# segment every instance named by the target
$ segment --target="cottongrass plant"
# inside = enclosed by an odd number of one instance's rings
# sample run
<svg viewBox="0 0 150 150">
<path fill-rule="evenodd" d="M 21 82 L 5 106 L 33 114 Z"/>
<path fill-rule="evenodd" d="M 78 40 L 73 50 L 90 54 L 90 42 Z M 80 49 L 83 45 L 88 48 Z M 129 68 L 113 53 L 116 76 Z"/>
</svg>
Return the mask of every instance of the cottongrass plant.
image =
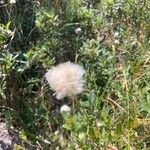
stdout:
<svg viewBox="0 0 150 150">
<path fill-rule="evenodd" d="M 66 63 L 62 63 L 56 66 L 51 68 L 45 75 L 45 77 L 49 84 L 51 88 L 55 93 L 53 94 L 55 95 L 57 99 L 61 99 L 65 97 L 74 98 L 75 96 L 83 91 L 83 83 L 84 83 L 83 79 L 84 71 L 82 67 L 80 65 L 69 62 L 64 62 Z"/>
</svg>

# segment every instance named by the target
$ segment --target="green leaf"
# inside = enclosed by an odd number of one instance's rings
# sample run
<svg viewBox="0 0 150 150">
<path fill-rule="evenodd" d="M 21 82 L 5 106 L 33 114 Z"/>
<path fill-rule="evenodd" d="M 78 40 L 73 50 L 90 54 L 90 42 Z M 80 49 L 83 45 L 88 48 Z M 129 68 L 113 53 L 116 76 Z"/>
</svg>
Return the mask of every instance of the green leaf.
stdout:
<svg viewBox="0 0 150 150">
<path fill-rule="evenodd" d="M 142 106 L 142 110 L 148 112 L 150 112 L 150 102 L 145 102 Z"/>
<path fill-rule="evenodd" d="M 13 150 L 24 150 L 24 149 L 21 145 L 17 145 L 15 142 Z"/>
<path fill-rule="evenodd" d="M 23 140 L 27 140 L 26 134 L 23 130 L 19 132 L 19 137 Z"/>
<path fill-rule="evenodd" d="M 5 113 L 6 126 L 8 128 L 10 128 L 10 111 L 8 110 L 6 110 Z"/>
<path fill-rule="evenodd" d="M 11 23 L 11 21 L 9 21 L 6 25 L 6 30 L 8 30 Z"/>
<path fill-rule="evenodd" d="M 96 100 L 96 96 L 94 92 L 94 90 L 90 91 L 90 92 L 88 96 L 88 100 L 92 103 Z"/>
<path fill-rule="evenodd" d="M 67 130 L 71 130 L 72 128 L 72 126 L 67 124 L 64 124 L 62 127 Z"/>
</svg>

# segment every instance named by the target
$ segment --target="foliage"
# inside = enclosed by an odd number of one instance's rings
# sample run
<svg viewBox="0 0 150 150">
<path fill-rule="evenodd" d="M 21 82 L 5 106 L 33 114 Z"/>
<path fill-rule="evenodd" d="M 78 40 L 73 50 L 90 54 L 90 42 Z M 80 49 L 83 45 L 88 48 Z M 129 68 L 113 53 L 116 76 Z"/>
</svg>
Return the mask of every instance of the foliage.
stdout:
<svg viewBox="0 0 150 150">
<path fill-rule="evenodd" d="M 136 149 L 138 150 L 150 148 L 150 75 L 150 18 L 150 0 L 90 0 L 73 0 L 31 1 L 19 0 L 12 4 L 8 1 L 1 1 L 0 8 L 1 17 L 0 20 L 0 103 L 1 113 L 7 124 L 9 129 L 12 125 L 19 134 L 21 139 L 27 142 L 34 149 L 68 149 L 73 150 L 78 149 L 82 150 L 91 149 L 105 149 L 108 145 L 117 147 L 118 149 L 127 150 Z M 86 72 L 84 77 L 85 81 L 85 90 L 77 99 L 74 104 L 66 98 L 62 100 L 57 100 L 53 95 L 53 91 L 50 90 L 44 78 L 47 69 L 54 65 L 66 61 L 70 61 L 75 62 L 83 66 Z M 60 107 L 64 104 L 68 104 L 71 108 L 71 113 L 60 113 Z M 27 146 L 22 141 L 22 145 L 15 144 L 15 149 L 22 149 Z"/>
</svg>

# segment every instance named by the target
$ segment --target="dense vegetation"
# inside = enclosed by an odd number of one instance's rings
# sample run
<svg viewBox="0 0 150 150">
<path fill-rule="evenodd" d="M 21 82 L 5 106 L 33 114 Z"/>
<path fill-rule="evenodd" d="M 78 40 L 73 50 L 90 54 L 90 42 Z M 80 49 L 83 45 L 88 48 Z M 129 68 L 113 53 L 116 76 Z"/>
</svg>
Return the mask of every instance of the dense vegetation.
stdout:
<svg viewBox="0 0 150 150">
<path fill-rule="evenodd" d="M 16 149 L 40 149 L 47 150 L 51 149 L 90 150 L 103 150 L 113 146 L 121 150 L 146 150 L 150 149 L 150 10 L 150 0 L 47 0 L 39 1 L 25 0 L 9 1 L 1 0 L 0 9 L 0 117 L 4 119 L 8 127 L 18 132 L 22 142 L 15 146 Z M 80 64 L 85 69 L 84 81 L 85 79 L 84 90 L 78 97 L 76 103 L 68 103 L 69 99 L 58 100 L 53 96 L 53 92 L 45 80 L 44 75 L 50 67 L 66 61 L 70 61 Z M 60 107 L 64 104 L 68 104 L 71 109 L 71 113 L 60 113 Z"/>
</svg>

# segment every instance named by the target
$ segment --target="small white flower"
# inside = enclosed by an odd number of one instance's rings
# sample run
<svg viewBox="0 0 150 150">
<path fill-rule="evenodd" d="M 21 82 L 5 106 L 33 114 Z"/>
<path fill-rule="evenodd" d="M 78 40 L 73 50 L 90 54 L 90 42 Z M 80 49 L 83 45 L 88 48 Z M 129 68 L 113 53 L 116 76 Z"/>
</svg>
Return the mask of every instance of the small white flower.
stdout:
<svg viewBox="0 0 150 150">
<path fill-rule="evenodd" d="M 59 131 L 57 129 L 54 133 L 54 135 L 59 135 Z"/>
<path fill-rule="evenodd" d="M 118 31 L 117 33 L 116 31 L 114 34 L 114 37 L 118 37 L 119 35 Z"/>
<path fill-rule="evenodd" d="M 8 44 L 6 46 L 6 43 L 3 47 L 4 49 L 7 48 Z"/>
<path fill-rule="evenodd" d="M 81 28 L 77 28 L 75 31 L 76 34 L 79 34 L 81 32 Z"/>
<path fill-rule="evenodd" d="M 80 65 L 69 62 L 65 62 L 65 63 L 60 64 L 55 67 L 53 67 L 49 70 L 48 71 L 45 75 L 45 77 L 49 84 L 52 90 L 56 93 L 53 94 L 57 96 L 56 97 L 57 99 L 61 99 L 65 97 L 69 97 L 70 98 L 75 97 L 75 96 L 83 91 L 83 81 L 82 76 L 83 78 L 84 71 Z"/>
<path fill-rule="evenodd" d="M 0 4 L 4 4 L 4 0 L 1 0 L 0 3 Z"/>
<path fill-rule="evenodd" d="M 119 44 L 120 43 L 119 40 L 115 40 L 114 43 L 115 44 Z"/>
<path fill-rule="evenodd" d="M 16 2 L 16 0 L 10 0 L 10 4 L 15 4 Z"/>
<path fill-rule="evenodd" d="M 10 31 L 12 30 L 8 30 L 6 31 L 8 35 L 11 35 L 15 32 Z"/>
<path fill-rule="evenodd" d="M 71 110 L 69 106 L 67 105 L 63 105 L 60 109 L 61 114 L 63 112 L 70 112 Z"/>
<path fill-rule="evenodd" d="M 99 128 L 103 126 L 103 123 L 99 122 L 96 122 L 96 126 Z"/>
</svg>

